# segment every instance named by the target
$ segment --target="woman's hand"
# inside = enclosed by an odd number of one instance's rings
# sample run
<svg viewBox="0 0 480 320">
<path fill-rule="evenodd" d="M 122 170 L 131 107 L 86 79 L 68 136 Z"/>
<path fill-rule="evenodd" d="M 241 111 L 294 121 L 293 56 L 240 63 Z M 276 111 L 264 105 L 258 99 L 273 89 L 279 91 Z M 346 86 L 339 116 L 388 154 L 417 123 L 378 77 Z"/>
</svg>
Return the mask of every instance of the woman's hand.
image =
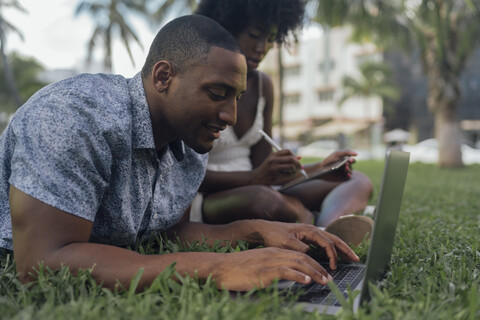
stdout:
<svg viewBox="0 0 480 320">
<path fill-rule="evenodd" d="M 345 165 L 340 168 L 329 173 L 321 176 L 320 178 L 324 180 L 331 181 L 345 181 L 351 178 L 352 172 L 352 164 L 356 161 L 353 157 L 357 155 L 357 153 L 351 150 L 340 150 L 334 152 L 323 160 L 319 165 L 322 168 L 326 169 L 331 167 L 337 162 L 345 158 L 346 157 L 350 157 Z"/>
<path fill-rule="evenodd" d="M 252 184 L 277 185 L 281 185 L 286 183 L 300 175 L 299 171 L 302 167 L 298 160 L 300 160 L 290 150 L 286 149 L 271 154 L 263 161 L 261 165 L 252 171 L 253 175 Z"/>
</svg>

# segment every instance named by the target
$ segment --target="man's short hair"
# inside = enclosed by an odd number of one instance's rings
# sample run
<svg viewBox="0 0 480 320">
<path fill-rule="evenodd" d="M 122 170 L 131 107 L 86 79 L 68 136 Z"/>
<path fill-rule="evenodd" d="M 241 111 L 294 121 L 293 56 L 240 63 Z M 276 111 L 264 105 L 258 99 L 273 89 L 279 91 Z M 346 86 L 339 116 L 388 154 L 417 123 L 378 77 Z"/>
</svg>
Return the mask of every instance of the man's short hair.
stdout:
<svg viewBox="0 0 480 320">
<path fill-rule="evenodd" d="M 242 53 L 242 50 L 237 41 L 228 31 L 212 19 L 199 15 L 187 15 L 175 19 L 165 25 L 157 34 L 152 43 L 144 65 L 142 69 L 142 77 L 146 77 L 151 74 L 153 67 L 158 61 L 165 60 L 171 62 L 175 67 L 176 72 L 181 72 L 190 66 L 202 63 L 205 63 L 210 49 L 213 46 L 235 52 Z"/>
</svg>

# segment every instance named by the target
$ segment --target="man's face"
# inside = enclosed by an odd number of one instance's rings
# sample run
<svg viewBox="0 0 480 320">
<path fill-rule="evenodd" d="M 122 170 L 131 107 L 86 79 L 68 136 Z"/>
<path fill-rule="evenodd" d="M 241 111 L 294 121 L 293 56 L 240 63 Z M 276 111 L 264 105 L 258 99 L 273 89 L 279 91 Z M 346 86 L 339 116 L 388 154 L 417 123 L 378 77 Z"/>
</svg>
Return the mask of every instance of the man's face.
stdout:
<svg viewBox="0 0 480 320">
<path fill-rule="evenodd" d="M 211 150 L 214 140 L 220 138 L 220 133 L 228 125 L 234 125 L 236 121 L 236 115 L 237 101 L 246 88 L 246 75 L 247 69 L 245 57 L 241 54 L 217 47 L 212 47 L 208 55 L 208 61 L 204 64 L 199 65 L 186 70 L 174 77 L 169 89 L 170 99 L 168 118 L 173 131 L 190 147 L 199 153 L 205 153 Z"/>
</svg>

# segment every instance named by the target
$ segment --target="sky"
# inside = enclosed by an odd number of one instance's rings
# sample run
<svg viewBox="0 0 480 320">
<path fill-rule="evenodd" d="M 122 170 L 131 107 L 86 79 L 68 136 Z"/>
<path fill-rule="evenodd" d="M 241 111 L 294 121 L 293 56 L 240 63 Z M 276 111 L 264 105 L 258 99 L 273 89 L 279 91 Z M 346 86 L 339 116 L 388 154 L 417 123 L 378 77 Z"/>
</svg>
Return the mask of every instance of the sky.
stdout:
<svg viewBox="0 0 480 320">
<path fill-rule="evenodd" d="M 74 12 L 79 0 L 19 0 L 20 4 L 29 12 L 23 13 L 13 9 L 5 9 L 3 13 L 5 18 L 22 32 L 24 37 L 24 42 L 16 34 L 10 33 L 7 37 L 7 54 L 13 51 L 36 58 L 46 69 L 75 69 L 81 71 L 87 56 L 87 45 L 95 24 L 91 16 L 86 12 L 75 17 Z M 113 72 L 128 77 L 134 76 L 142 67 L 152 40 L 158 30 L 153 30 L 140 17 L 129 16 L 128 19 L 139 37 L 143 46 L 143 50 L 135 43 L 130 43 L 135 63 L 133 66 L 122 43 L 116 37 L 113 48 Z M 102 61 L 101 54 L 101 44 L 95 52 L 94 59 L 99 65 Z M 312 32 L 318 36 L 318 28 Z M 102 70 L 89 70 L 93 72 L 99 72 Z"/>
<path fill-rule="evenodd" d="M 15 51 L 23 55 L 35 57 L 46 69 L 78 69 L 83 65 L 87 55 L 87 44 L 94 27 L 94 22 L 90 15 L 84 13 L 75 17 L 74 12 L 78 1 L 72 0 L 19 0 L 20 4 L 29 12 L 23 13 L 13 9 L 5 9 L 3 12 L 5 19 L 15 26 L 23 33 L 24 42 L 16 34 L 10 33 L 7 37 L 7 53 Z M 132 42 L 131 46 L 135 62 L 135 67 L 131 63 L 126 50 L 118 40 L 114 41 L 113 54 L 113 72 L 129 77 L 135 75 L 141 68 L 155 33 L 151 30 L 147 24 L 139 19 L 129 18 L 143 45 L 143 51 L 137 44 Z M 101 62 L 101 50 L 96 50 L 95 60 Z"/>
</svg>

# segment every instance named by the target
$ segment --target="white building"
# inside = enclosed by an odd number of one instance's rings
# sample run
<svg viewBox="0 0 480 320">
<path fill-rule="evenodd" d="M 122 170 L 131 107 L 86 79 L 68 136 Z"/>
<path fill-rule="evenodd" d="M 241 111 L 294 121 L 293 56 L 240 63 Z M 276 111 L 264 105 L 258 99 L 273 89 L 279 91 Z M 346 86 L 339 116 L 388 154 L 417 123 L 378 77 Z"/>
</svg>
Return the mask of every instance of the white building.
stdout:
<svg viewBox="0 0 480 320">
<path fill-rule="evenodd" d="M 62 80 L 71 77 L 80 73 L 109 73 L 101 62 L 92 62 L 88 64 L 85 60 L 80 60 L 75 64 L 75 68 L 52 69 L 46 70 L 39 74 L 38 78 L 43 82 L 48 84 Z"/>
<path fill-rule="evenodd" d="M 356 78 L 360 75 L 358 67 L 365 60 L 382 61 L 382 53 L 372 45 L 360 45 L 349 42 L 350 32 L 345 28 L 339 28 L 323 31 L 318 27 L 311 27 L 303 33 L 297 44 L 288 49 L 282 48 L 282 57 L 284 70 L 283 83 L 284 104 L 283 117 L 283 135 L 290 140 L 302 140 L 306 142 L 319 139 L 336 138 L 341 134 L 348 137 L 348 145 L 352 147 L 370 145 L 373 131 L 376 135 L 381 134 L 382 115 L 383 111 L 381 99 L 377 98 L 364 99 L 360 98 L 351 98 L 341 105 L 338 103 L 343 94 L 341 84 L 343 75 L 349 75 Z M 278 51 L 275 47 L 267 55 L 261 65 L 261 69 L 271 75 L 276 86 L 278 86 Z M 278 111 L 279 91 L 276 87 L 276 114 L 273 118 L 278 119 Z M 274 129 L 274 135 L 279 135 L 279 129 L 277 125 Z"/>
</svg>

